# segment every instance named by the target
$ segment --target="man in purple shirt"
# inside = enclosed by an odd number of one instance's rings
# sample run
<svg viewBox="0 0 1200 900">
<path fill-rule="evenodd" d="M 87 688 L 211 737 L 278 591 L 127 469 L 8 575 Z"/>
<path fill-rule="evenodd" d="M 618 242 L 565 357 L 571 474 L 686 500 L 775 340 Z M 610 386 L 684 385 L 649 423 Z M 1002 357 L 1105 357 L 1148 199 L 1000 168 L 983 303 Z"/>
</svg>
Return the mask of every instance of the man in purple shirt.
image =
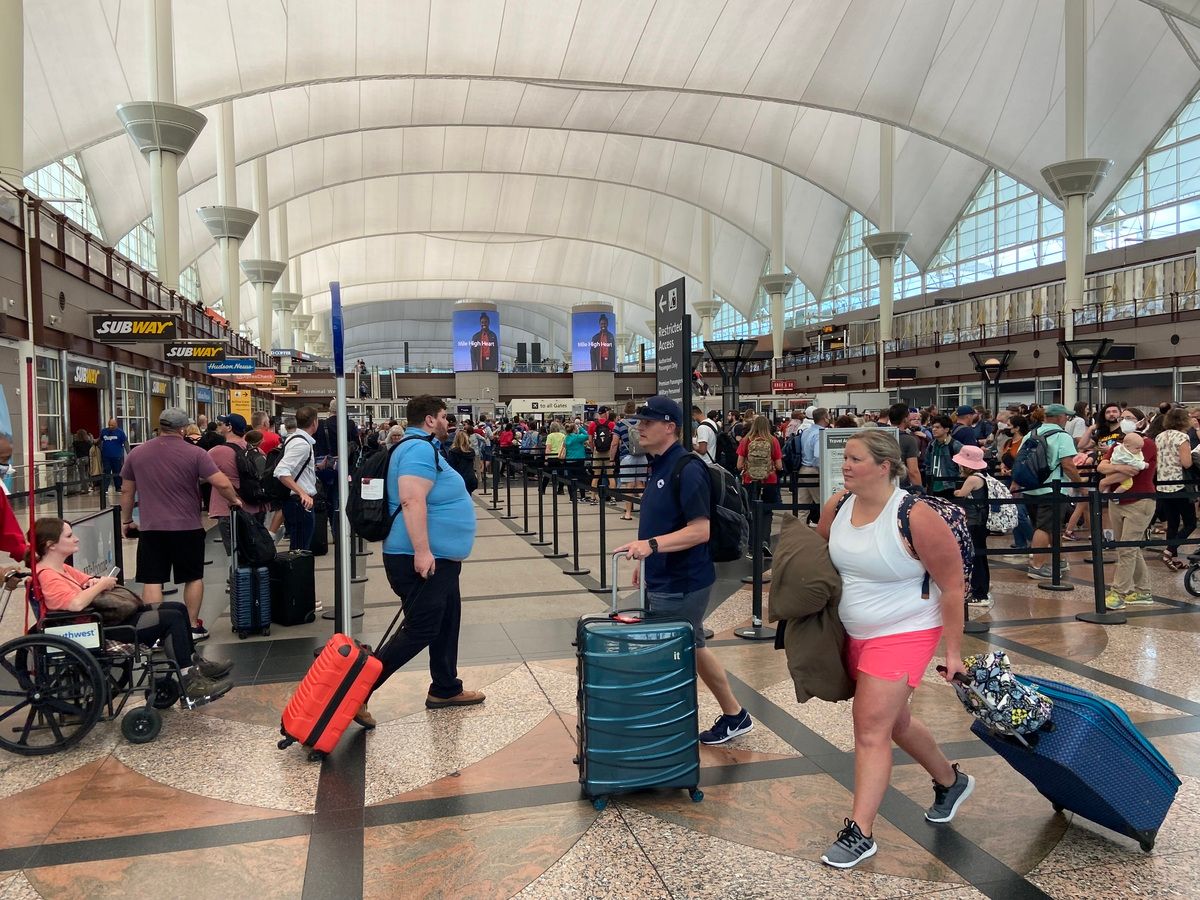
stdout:
<svg viewBox="0 0 1200 900">
<path fill-rule="evenodd" d="M 190 420 L 181 408 L 166 408 L 159 419 L 160 436 L 138 446 L 127 457 L 122 468 L 121 507 L 122 536 L 138 536 L 136 580 L 143 584 L 143 601 L 156 605 L 162 601 L 162 586 L 173 573 L 174 584 L 184 584 L 184 601 L 191 619 L 193 639 L 200 642 L 210 635 L 199 616 L 203 598 L 203 583 L 205 530 L 201 518 L 200 481 L 206 481 L 233 507 L 242 507 L 241 501 L 227 476 L 220 471 L 208 453 L 184 439 L 182 432 Z M 131 530 L 136 496 L 140 522 L 137 530 Z"/>
</svg>

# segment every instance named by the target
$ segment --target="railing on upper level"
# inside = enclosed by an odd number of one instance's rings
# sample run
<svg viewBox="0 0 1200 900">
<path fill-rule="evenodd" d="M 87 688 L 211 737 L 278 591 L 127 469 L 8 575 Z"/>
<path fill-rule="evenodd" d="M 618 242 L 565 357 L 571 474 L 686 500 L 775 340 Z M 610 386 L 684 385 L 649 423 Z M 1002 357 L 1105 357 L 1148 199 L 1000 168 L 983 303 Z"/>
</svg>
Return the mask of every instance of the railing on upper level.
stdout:
<svg viewBox="0 0 1200 900">
<path fill-rule="evenodd" d="M 186 327 L 180 330 L 191 338 L 212 338 L 226 341 L 235 355 L 254 357 L 264 366 L 273 365 L 271 357 L 245 338 L 229 330 L 224 320 L 200 304 L 164 287 L 158 278 L 126 258 L 114 249 L 33 194 L 25 190 L 16 191 L 8 184 L 0 181 L 0 219 L 24 232 L 21 212 L 22 198 L 32 205 L 38 217 L 38 233 L 43 246 L 62 257 L 54 261 L 59 268 L 68 269 L 67 259 L 86 268 L 90 274 L 98 276 L 102 283 L 95 285 L 118 297 L 127 291 L 146 302 L 146 306 L 180 314 Z"/>
</svg>

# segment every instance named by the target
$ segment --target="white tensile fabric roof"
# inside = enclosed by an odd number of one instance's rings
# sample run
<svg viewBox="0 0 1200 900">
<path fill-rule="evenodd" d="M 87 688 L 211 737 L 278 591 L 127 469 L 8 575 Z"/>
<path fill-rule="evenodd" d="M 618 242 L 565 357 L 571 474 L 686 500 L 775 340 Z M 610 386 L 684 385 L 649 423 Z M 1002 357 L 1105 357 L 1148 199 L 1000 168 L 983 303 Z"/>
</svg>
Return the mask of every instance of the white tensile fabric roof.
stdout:
<svg viewBox="0 0 1200 900">
<path fill-rule="evenodd" d="M 928 262 L 989 166 L 1045 192 L 1040 167 L 1064 158 L 1063 0 L 299 0 L 189 0 L 173 4 L 177 101 L 214 117 L 219 101 L 234 102 L 240 206 L 250 206 L 249 161 L 266 155 L 272 206 L 286 204 L 291 249 L 319 311 L 327 280 L 339 279 L 353 297 L 487 298 L 512 291 L 522 299 L 564 305 L 579 298 L 624 300 L 649 309 L 655 278 L 688 277 L 690 298 L 700 289 L 702 211 L 713 214 L 712 287 L 743 312 L 749 312 L 770 245 L 770 169 L 785 169 L 785 262 L 819 294 L 848 208 L 878 223 L 879 122 L 897 125 L 895 228 L 913 232 L 908 252 L 920 266 Z M 142 4 L 125 0 L 26 0 L 25 167 L 29 171 L 74 151 L 82 160 L 103 229 L 115 241 L 149 212 L 148 169 L 116 122 L 116 104 L 149 98 Z M 1089 153 L 1116 163 L 1092 208 L 1096 212 L 1200 83 L 1200 0 L 1092 0 L 1087 107 Z M 216 130 L 210 123 L 180 168 L 181 262 L 199 261 L 206 301 L 220 290 L 212 243 L 193 210 L 216 202 Z"/>
</svg>

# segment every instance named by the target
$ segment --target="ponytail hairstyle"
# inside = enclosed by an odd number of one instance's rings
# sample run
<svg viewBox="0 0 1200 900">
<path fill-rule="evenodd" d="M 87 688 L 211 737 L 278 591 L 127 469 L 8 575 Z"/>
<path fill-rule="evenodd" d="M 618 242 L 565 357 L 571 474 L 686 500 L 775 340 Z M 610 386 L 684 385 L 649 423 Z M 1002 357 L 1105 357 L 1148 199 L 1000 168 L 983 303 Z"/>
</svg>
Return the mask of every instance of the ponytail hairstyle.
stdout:
<svg viewBox="0 0 1200 900">
<path fill-rule="evenodd" d="M 30 545 L 30 553 L 36 554 L 36 559 L 41 560 L 46 553 L 50 545 L 56 543 L 62 536 L 66 524 L 64 520 L 56 517 L 44 517 L 36 520 Z"/>
</svg>

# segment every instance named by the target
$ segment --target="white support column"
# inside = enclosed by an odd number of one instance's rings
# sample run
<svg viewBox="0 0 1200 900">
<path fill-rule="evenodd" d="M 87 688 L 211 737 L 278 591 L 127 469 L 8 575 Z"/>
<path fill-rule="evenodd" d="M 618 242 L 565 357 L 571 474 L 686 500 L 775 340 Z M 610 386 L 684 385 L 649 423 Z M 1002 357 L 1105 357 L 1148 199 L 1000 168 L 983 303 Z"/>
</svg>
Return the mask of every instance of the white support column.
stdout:
<svg viewBox="0 0 1200 900">
<path fill-rule="evenodd" d="M 150 174 L 151 214 L 159 279 L 168 290 L 177 291 L 179 279 L 178 165 L 188 152 L 206 121 L 205 117 L 194 110 L 176 105 L 173 63 L 173 33 L 171 0 L 144 0 L 146 54 L 150 99 L 119 105 L 116 112 L 128 134 L 148 160 Z"/>
<path fill-rule="evenodd" d="M 265 156 L 259 156 L 253 162 L 252 202 L 257 215 L 255 248 L 256 258 L 242 261 L 242 268 L 255 288 L 258 326 L 258 346 L 265 351 L 270 351 L 272 343 L 272 289 L 286 269 L 286 263 L 271 259 L 271 249 L 268 183 Z"/>
<path fill-rule="evenodd" d="M 1064 0 L 1066 133 L 1065 138 L 1067 160 L 1044 167 L 1041 174 L 1064 207 L 1064 264 L 1065 272 L 1063 322 L 1064 341 L 1074 340 L 1074 313 L 1082 308 L 1084 299 L 1087 246 L 1087 199 L 1094 194 L 1113 164 L 1111 160 L 1087 158 L 1086 109 L 1086 78 L 1088 30 L 1088 0 Z M 1077 390 L 1071 363 L 1064 358 L 1062 365 L 1062 402 L 1070 408 L 1077 400 Z"/>
<path fill-rule="evenodd" d="M 879 226 L 881 230 L 876 234 L 864 238 L 864 244 L 878 263 L 880 271 L 880 312 L 877 347 L 878 384 L 881 391 L 886 389 L 886 345 L 892 338 L 893 324 L 895 261 L 900 258 L 911 234 L 894 230 L 894 126 L 885 124 L 880 126 Z"/>
<path fill-rule="evenodd" d="M 770 273 L 760 278 L 760 285 L 769 295 L 772 345 L 771 376 L 775 378 L 777 366 L 783 357 L 784 339 L 784 298 L 796 280 L 796 276 L 786 271 L 784 255 L 784 216 L 783 171 L 775 166 L 771 173 L 771 256 L 769 264 Z"/>
<path fill-rule="evenodd" d="M 229 331 L 236 334 L 242 326 L 240 248 L 248 233 L 258 218 L 257 212 L 237 207 L 235 138 L 232 102 L 221 103 L 216 122 L 218 206 L 198 208 L 197 213 L 217 242 L 222 272 L 222 295 L 224 302 L 224 316 L 228 322 Z"/>
<path fill-rule="evenodd" d="M 24 61 L 23 55 L 24 39 L 22 0 L 0 0 L 0 57 L 0 178 L 14 187 L 21 187 L 24 167 L 23 146 L 23 107 L 24 87 L 23 83 Z M 3 197 L 0 202 L 7 202 L 11 198 Z"/>
<path fill-rule="evenodd" d="M 713 227 L 712 214 L 706 210 L 702 212 L 701 259 L 701 286 L 700 295 L 693 307 L 699 312 L 699 304 L 708 303 L 713 299 L 712 264 Z"/>
</svg>

